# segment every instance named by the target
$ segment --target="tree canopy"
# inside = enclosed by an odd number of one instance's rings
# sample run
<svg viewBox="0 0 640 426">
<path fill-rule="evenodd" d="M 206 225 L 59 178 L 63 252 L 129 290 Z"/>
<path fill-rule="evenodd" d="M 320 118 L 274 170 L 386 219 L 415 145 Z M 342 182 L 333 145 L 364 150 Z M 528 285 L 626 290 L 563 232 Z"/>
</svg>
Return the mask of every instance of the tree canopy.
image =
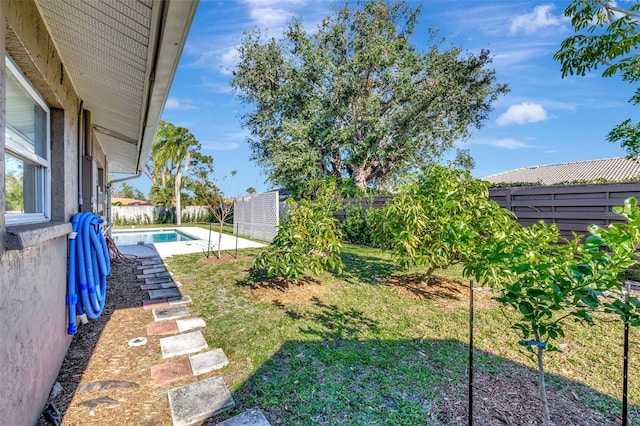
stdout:
<svg viewBox="0 0 640 426">
<path fill-rule="evenodd" d="M 122 182 L 112 190 L 112 196 L 120 198 L 128 198 L 145 201 L 147 200 L 145 196 L 141 190 L 131 185 L 126 182 Z"/>
<path fill-rule="evenodd" d="M 176 126 L 161 119 L 152 147 L 150 159 L 145 168 L 145 173 L 153 183 L 150 192 L 151 201 L 155 204 L 167 204 L 169 196 L 176 209 L 176 223 L 181 225 L 181 213 L 183 178 L 192 166 L 199 165 L 199 173 L 203 170 L 212 171 L 213 158 L 200 153 L 201 145 L 190 131 L 183 127 Z"/>
<path fill-rule="evenodd" d="M 391 4 L 376 0 L 352 9 L 349 3 L 324 19 L 313 34 L 306 33 L 300 20 L 292 20 L 281 39 L 267 38 L 258 30 L 247 33 L 239 49 L 239 62 L 233 73 L 232 85 L 241 100 L 253 108 L 242 116 L 242 124 L 250 130 L 249 142 L 252 149 L 252 159 L 267 171 L 269 180 L 294 192 L 301 183 L 310 178 L 321 179 L 328 176 L 352 178 L 359 188 L 379 187 L 407 171 L 422 168 L 434 163 L 457 142 L 468 137 L 473 129 L 482 126 L 498 96 L 507 92 L 507 86 L 496 82 L 495 72 L 487 67 L 492 60 L 488 51 L 472 54 L 455 47 L 441 48 L 445 41 L 430 31 L 430 47 L 423 54 L 411 43 L 420 9 L 407 6 L 404 2 Z"/>
<path fill-rule="evenodd" d="M 604 0 L 574 0 L 565 10 L 565 16 L 569 17 L 576 33 L 562 42 L 561 47 L 554 55 L 554 59 L 561 63 L 562 76 L 575 75 L 583 76 L 588 72 L 604 66 L 603 77 L 609 77 L 619 74 L 625 82 L 634 83 L 640 81 L 640 57 L 637 50 L 640 45 L 640 35 L 638 31 L 640 3 L 634 3 L 629 8 L 620 7 L 619 2 Z M 632 156 L 640 154 L 640 123 L 635 123 L 630 119 L 626 119 L 608 134 L 608 141 L 619 143 Z M 635 105 L 640 104 L 640 87 L 629 100 Z"/>
</svg>

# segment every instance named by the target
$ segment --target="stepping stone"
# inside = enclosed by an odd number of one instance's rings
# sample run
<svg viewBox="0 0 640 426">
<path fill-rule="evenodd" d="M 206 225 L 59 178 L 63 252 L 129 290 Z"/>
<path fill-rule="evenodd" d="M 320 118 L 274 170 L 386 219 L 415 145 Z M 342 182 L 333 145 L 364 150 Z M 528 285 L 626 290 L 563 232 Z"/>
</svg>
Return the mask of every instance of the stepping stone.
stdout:
<svg viewBox="0 0 640 426">
<path fill-rule="evenodd" d="M 171 273 L 167 271 L 164 272 L 156 273 L 153 275 L 158 278 L 169 278 L 171 275 Z"/>
<path fill-rule="evenodd" d="M 220 369 L 229 364 L 227 357 L 222 349 L 216 349 L 214 350 L 190 356 L 189 359 L 193 375 L 198 375 L 203 374 Z"/>
<path fill-rule="evenodd" d="M 191 297 L 187 296 L 178 297 L 167 299 L 159 299 L 143 300 L 143 309 L 150 309 L 168 306 L 181 305 L 193 302 L 192 301 Z"/>
<path fill-rule="evenodd" d="M 264 415 L 261 409 L 257 408 L 253 408 L 238 415 L 216 424 L 219 426 L 270 426 L 270 424 Z"/>
<path fill-rule="evenodd" d="M 202 318 L 198 317 L 196 318 L 191 318 L 187 319 L 177 320 L 176 323 L 178 329 L 181 333 L 187 331 L 199 328 L 205 327 L 206 325 L 205 321 Z"/>
<path fill-rule="evenodd" d="M 181 317 L 188 316 L 189 312 L 186 306 L 178 305 L 180 306 L 175 306 L 163 308 L 158 308 L 153 310 L 154 321 L 160 321 L 176 319 Z"/>
<path fill-rule="evenodd" d="M 141 291 L 156 290 L 161 289 L 163 288 L 161 284 L 144 284 L 140 286 Z"/>
<path fill-rule="evenodd" d="M 164 267 L 157 267 L 159 268 L 155 268 L 147 269 L 143 270 L 143 274 L 154 274 L 164 272 L 166 272 L 166 268 Z"/>
<path fill-rule="evenodd" d="M 167 299 L 169 298 L 180 297 L 180 293 L 177 289 L 173 288 L 174 289 L 168 289 L 150 290 L 148 291 L 150 300 L 151 299 L 160 299 L 164 298 Z"/>
<path fill-rule="evenodd" d="M 160 287 L 164 289 L 171 288 L 177 288 L 178 286 L 176 282 L 170 281 L 172 282 L 168 282 L 157 284 L 154 285 L 159 285 Z"/>
<path fill-rule="evenodd" d="M 234 405 L 235 403 L 222 377 L 220 376 L 215 376 L 210 378 L 169 390 L 168 395 L 173 426 L 186 426 L 205 419 Z"/>
<path fill-rule="evenodd" d="M 171 277 L 162 277 L 158 278 L 154 276 L 153 278 L 149 278 L 145 279 L 145 284 L 160 284 L 168 282 L 172 282 L 172 281 Z"/>
<path fill-rule="evenodd" d="M 162 263 L 162 259 L 160 258 L 152 258 L 154 259 L 145 260 L 141 262 L 141 266 L 145 266 L 161 264 Z"/>
<path fill-rule="evenodd" d="M 178 305 L 190 303 L 192 302 L 192 300 L 190 296 L 181 296 L 183 297 L 169 298 L 166 302 L 170 305 Z"/>
<path fill-rule="evenodd" d="M 168 335 L 173 334 L 177 334 L 179 331 L 176 321 L 165 321 L 157 323 L 151 324 L 146 326 L 146 332 L 147 336 Z"/>
<path fill-rule="evenodd" d="M 172 361 L 157 365 L 151 366 L 151 377 L 159 384 L 165 384 L 191 377 L 193 375 L 191 366 L 189 360 L 186 358 L 183 359 Z"/>
<path fill-rule="evenodd" d="M 169 306 L 167 299 L 152 299 L 150 300 L 143 300 L 142 305 L 143 305 L 143 309 L 152 309 L 156 308 Z"/>
<path fill-rule="evenodd" d="M 156 275 L 154 274 L 140 274 L 142 275 L 137 275 L 136 279 L 137 278 L 139 280 L 143 280 L 151 278 L 156 278 Z"/>
<path fill-rule="evenodd" d="M 193 354 L 209 347 L 200 331 L 195 332 L 187 333 L 169 337 L 161 338 L 160 343 L 162 355 L 162 358 L 166 359 L 175 356 Z"/>
</svg>

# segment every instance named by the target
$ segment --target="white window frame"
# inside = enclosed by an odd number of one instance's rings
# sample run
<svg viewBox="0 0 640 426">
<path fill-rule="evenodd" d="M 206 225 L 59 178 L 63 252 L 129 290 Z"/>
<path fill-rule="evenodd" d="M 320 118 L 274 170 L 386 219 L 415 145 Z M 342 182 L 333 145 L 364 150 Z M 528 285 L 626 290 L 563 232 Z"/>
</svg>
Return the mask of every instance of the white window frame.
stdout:
<svg viewBox="0 0 640 426">
<path fill-rule="evenodd" d="M 41 168 L 41 173 L 39 173 L 40 184 L 43 188 L 38 201 L 42 203 L 43 211 L 36 213 L 13 213 L 9 214 L 3 212 L 6 226 L 20 225 L 25 224 L 48 222 L 51 220 L 51 165 L 50 134 L 50 109 L 43 99 L 19 70 L 7 54 L 5 57 L 5 70 L 13 76 L 36 104 L 42 108 L 46 115 L 45 121 L 46 133 L 45 148 L 46 154 L 46 158 L 41 157 L 30 150 L 5 138 L 5 154 L 9 153 L 13 156 L 34 163 Z M 16 132 L 7 125 L 5 116 L 5 134 L 8 132 Z M 6 98 L 5 102 L 10 102 Z"/>
</svg>

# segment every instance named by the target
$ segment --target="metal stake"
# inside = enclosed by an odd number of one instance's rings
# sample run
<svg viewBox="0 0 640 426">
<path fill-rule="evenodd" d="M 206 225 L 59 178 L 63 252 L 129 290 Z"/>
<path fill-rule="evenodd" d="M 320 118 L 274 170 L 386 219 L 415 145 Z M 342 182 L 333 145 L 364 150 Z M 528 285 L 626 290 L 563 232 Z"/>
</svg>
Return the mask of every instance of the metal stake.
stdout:
<svg viewBox="0 0 640 426">
<path fill-rule="evenodd" d="M 625 315 L 624 324 L 624 337 L 623 360 L 623 386 L 622 409 L 622 426 L 628 426 L 628 362 L 629 340 L 629 319 L 628 315 Z M 630 286 L 630 282 L 626 281 L 625 284 L 625 302 L 628 306 L 629 300 Z"/>
<path fill-rule="evenodd" d="M 469 329 L 469 364 L 468 403 L 469 403 L 468 410 L 469 413 L 468 418 L 468 422 L 469 426 L 473 426 L 473 344 L 474 346 L 473 337 L 474 303 L 474 296 L 473 292 L 474 284 L 473 280 L 470 280 L 469 287 L 470 294 L 469 299 L 470 306 Z"/>
</svg>

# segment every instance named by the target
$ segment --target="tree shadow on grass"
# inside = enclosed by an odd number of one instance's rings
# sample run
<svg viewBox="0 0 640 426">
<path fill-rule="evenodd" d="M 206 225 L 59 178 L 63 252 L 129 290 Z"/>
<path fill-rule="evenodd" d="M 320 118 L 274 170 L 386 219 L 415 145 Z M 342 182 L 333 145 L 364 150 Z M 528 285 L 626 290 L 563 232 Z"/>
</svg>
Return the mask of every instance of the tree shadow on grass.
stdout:
<svg viewBox="0 0 640 426">
<path fill-rule="evenodd" d="M 314 326 L 299 327 L 301 333 L 328 341 L 343 339 L 352 339 L 356 338 L 363 332 L 378 332 L 378 322 L 365 316 L 362 312 L 355 309 L 342 310 L 337 306 L 333 304 L 326 305 L 323 301 L 316 297 L 312 297 L 311 300 L 313 307 L 308 313 L 300 314 L 293 310 L 286 307 L 282 302 L 277 301 L 272 304 L 283 310 L 288 317 L 295 320 L 304 320 L 307 322 L 312 322 Z"/>
<path fill-rule="evenodd" d="M 241 287 L 248 287 L 252 289 L 258 289 L 258 288 L 279 290 L 284 292 L 291 288 L 308 284 L 313 284 L 320 285 L 321 281 L 314 277 L 306 276 L 298 282 L 294 282 L 280 277 L 269 277 L 266 272 L 266 270 L 251 268 L 248 270 L 249 274 L 245 279 L 237 280 L 236 284 Z"/>
<path fill-rule="evenodd" d="M 244 383 L 232 393 L 237 406 L 205 421 L 204 425 L 211 425 L 255 407 L 260 407 L 272 424 L 302 425 L 365 424 L 408 425 L 456 425 L 468 423 L 468 344 L 456 340 L 386 339 L 365 338 L 378 330 L 377 322 L 356 309 L 343 310 L 315 298 L 309 314 L 300 314 L 276 303 L 291 318 L 314 322 L 312 326 L 301 326 L 300 330 L 307 338 L 285 341 L 269 359 Z M 537 385 L 537 370 L 481 350 L 474 350 L 474 423 L 485 425 L 514 425 L 525 426 L 541 424 L 541 407 Z M 620 401 L 574 381 L 548 374 L 547 379 L 552 422 L 557 425 L 614 426 L 616 422 L 613 416 L 620 413 Z M 631 405 L 630 410 L 632 423 L 640 421 L 640 405 Z M 587 401 L 598 406 L 602 412 L 595 411 Z"/>
<path fill-rule="evenodd" d="M 367 284 L 382 284 L 394 271 L 398 270 L 398 266 L 391 260 L 384 260 L 377 257 L 350 252 L 344 252 L 340 254 L 346 268 L 340 277 L 349 283 L 359 282 Z"/>
</svg>

